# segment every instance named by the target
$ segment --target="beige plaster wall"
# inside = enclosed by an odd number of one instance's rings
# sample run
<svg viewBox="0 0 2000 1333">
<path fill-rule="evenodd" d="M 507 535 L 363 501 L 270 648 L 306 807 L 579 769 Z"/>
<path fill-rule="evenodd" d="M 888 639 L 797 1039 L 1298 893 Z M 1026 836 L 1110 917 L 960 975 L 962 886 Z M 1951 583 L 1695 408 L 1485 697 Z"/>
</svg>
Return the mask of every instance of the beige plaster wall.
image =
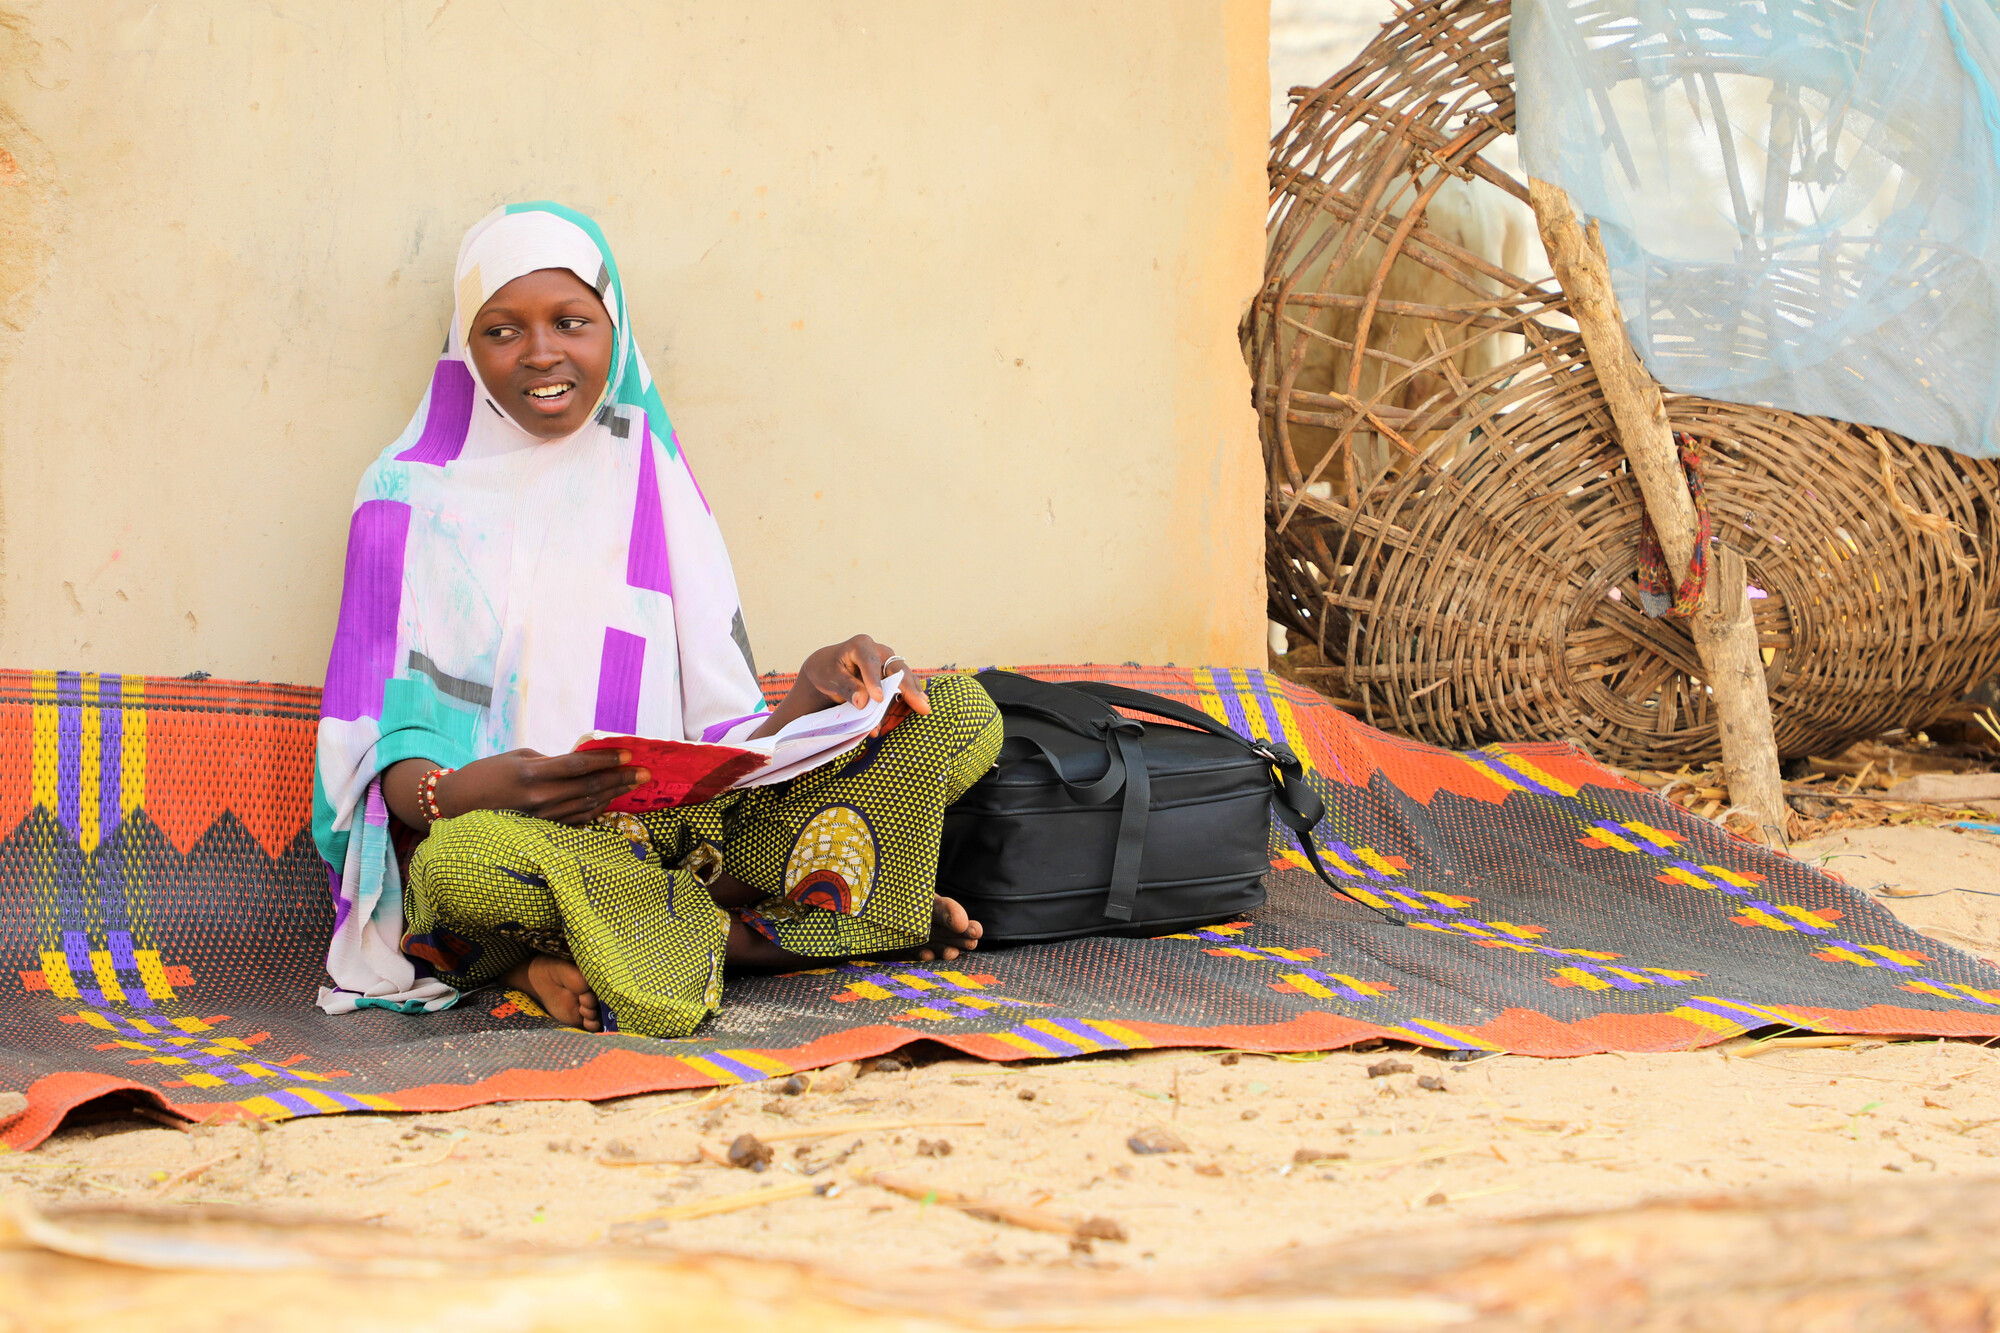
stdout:
<svg viewBox="0 0 2000 1333">
<path fill-rule="evenodd" d="M 500 0 L 0 0 L 0 372 L 0 664 L 319 680 L 332 627 L 353 483 L 416 407 L 449 311 L 448 273 L 461 230 L 499 201 L 552 196 L 596 214 L 621 255 L 640 337 L 732 545 L 762 665 L 790 668 L 813 646 L 866 629 L 923 663 L 1099 659 L 1258 662 L 1263 638 L 1258 448 L 1234 328 L 1261 272 L 1268 26 L 1263 0 L 632 0 L 622 4 Z"/>
</svg>

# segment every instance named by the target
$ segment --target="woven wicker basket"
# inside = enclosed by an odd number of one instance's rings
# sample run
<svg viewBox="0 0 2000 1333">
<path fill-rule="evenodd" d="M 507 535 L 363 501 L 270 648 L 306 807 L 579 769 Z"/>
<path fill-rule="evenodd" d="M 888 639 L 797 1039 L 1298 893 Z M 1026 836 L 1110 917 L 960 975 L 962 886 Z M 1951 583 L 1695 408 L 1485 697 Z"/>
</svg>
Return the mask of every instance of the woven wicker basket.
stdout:
<svg viewBox="0 0 2000 1333">
<path fill-rule="evenodd" d="M 1642 614 L 1636 579 L 1643 514 L 1589 361 L 1554 283 L 1518 277 L 1457 240 L 1468 197 L 1484 190 L 1527 197 L 1510 171 L 1513 101 L 1504 1 L 1430 0 L 1403 9 L 1350 67 L 1300 99 L 1273 149 L 1267 281 L 1244 326 L 1268 468 L 1270 614 L 1304 647 L 1301 679 L 1354 702 L 1372 724 L 1455 746 L 1538 737 L 1571 739 L 1613 764 L 1668 767 L 1717 757 L 1711 701 L 1685 624 Z M 1782 755 L 1824 754 L 1895 726 L 1921 726 L 2000 664 L 2000 468 L 1863 426 L 1669 394 L 1672 424 L 1698 441 L 1716 536 L 1746 558 Z"/>
</svg>

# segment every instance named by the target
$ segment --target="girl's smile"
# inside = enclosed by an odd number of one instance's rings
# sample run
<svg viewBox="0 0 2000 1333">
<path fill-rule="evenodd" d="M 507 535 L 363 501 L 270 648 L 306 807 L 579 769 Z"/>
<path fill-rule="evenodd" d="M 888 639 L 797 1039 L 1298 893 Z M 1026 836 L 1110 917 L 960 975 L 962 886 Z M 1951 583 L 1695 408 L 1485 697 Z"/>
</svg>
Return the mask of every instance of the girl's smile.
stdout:
<svg viewBox="0 0 2000 1333">
<path fill-rule="evenodd" d="M 510 281 L 495 292 L 474 317 L 467 348 L 489 393 L 525 431 L 541 440 L 563 439 L 581 427 L 601 398 L 609 373 L 615 330 L 598 294 L 567 268 L 539 269 Z"/>
</svg>

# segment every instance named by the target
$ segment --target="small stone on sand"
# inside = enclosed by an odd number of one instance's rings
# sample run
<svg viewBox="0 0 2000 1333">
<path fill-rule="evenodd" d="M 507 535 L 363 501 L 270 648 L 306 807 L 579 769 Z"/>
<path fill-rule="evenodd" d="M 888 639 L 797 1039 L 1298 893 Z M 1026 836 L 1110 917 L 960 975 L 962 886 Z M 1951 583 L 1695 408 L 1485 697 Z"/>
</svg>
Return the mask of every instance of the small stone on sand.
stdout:
<svg viewBox="0 0 2000 1333">
<path fill-rule="evenodd" d="M 726 1156 L 732 1166 L 757 1171 L 764 1171 L 771 1163 L 774 1154 L 770 1146 L 752 1134 L 747 1132 L 738 1136 L 729 1146 Z"/>
<path fill-rule="evenodd" d="M 1184 1140 L 1170 1131 L 1158 1126 L 1150 1126 L 1139 1129 L 1127 1139 L 1128 1148 L 1135 1154 L 1150 1155 L 1185 1152 L 1189 1149 Z"/>
<path fill-rule="evenodd" d="M 1294 1165 L 1308 1165 L 1324 1161 L 1347 1160 L 1351 1155 L 1346 1151 L 1302 1146 L 1295 1151 L 1292 1158 Z"/>
</svg>

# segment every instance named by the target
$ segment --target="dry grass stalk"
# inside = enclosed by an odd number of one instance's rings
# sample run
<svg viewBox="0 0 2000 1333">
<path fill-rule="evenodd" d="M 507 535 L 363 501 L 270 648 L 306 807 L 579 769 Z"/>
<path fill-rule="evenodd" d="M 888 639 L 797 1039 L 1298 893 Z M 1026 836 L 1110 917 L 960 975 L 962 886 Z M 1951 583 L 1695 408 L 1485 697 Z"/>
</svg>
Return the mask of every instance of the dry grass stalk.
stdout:
<svg viewBox="0 0 2000 1333">
<path fill-rule="evenodd" d="M 768 1143 L 828 1137 L 852 1133 L 876 1133 L 911 1129 L 953 1127 L 983 1127 L 986 1121 L 959 1119 L 926 1119 L 886 1120 L 862 1120 L 761 1133 L 757 1137 Z"/>
<path fill-rule="evenodd" d="M 799 1179 L 709 1199 L 662 1207 L 616 1219 L 617 1225 L 691 1220 L 741 1211 L 774 1203 L 829 1192 L 830 1185 Z"/>
<path fill-rule="evenodd" d="M 1488 1152 L 1492 1146 L 1467 1140 L 1438 1145 L 1412 1153 L 1376 1159 L 1353 1159 L 1344 1164 L 1353 1170 L 1370 1170 L 1400 1167 L 1470 1153 Z"/>
<path fill-rule="evenodd" d="M 1113 1220 L 1101 1217 L 1076 1219 L 1042 1208 L 990 1200 L 879 1173 L 855 1172 L 854 1180 L 921 1202 L 941 1205 L 984 1220 L 1039 1232 L 1062 1235 L 1081 1241 L 1125 1241 L 1127 1236 L 1122 1226 Z"/>
<path fill-rule="evenodd" d="M 155 1193 L 164 1194 L 182 1185 L 193 1182 L 211 1170 L 242 1155 L 243 1149 L 233 1149 L 194 1165 L 159 1182 L 154 1188 Z"/>
<path fill-rule="evenodd" d="M 1879 1036 L 1866 1036 L 1850 1034 L 1810 1034 L 1774 1036 L 1730 1045 L 1725 1048 L 1726 1055 L 1733 1058 L 1751 1058 L 1773 1051 L 1813 1049 L 1834 1049 L 1861 1046 L 1874 1047 L 1899 1039 Z"/>
</svg>

